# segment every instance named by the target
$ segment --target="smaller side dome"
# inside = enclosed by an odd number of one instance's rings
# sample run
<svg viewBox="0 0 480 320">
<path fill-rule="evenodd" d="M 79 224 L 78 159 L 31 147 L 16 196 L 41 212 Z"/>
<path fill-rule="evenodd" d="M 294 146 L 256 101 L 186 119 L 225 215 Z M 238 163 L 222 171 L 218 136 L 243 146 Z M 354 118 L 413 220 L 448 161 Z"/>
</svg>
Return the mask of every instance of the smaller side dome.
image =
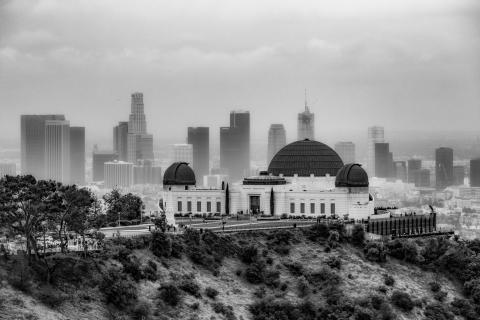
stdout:
<svg viewBox="0 0 480 320">
<path fill-rule="evenodd" d="M 360 164 L 355 163 L 351 163 L 343 166 L 337 173 L 335 183 L 335 187 L 368 187 L 369 183 L 368 176 L 366 172 L 361 166 Z"/>
<path fill-rule="evenodd" d="M 163 181 L 163 185 L 196 185 L 196 180 L 194 171 L 190 168 L 186 162 L 175 162 L 167 168 L 164 174 Z"/>
</svg>

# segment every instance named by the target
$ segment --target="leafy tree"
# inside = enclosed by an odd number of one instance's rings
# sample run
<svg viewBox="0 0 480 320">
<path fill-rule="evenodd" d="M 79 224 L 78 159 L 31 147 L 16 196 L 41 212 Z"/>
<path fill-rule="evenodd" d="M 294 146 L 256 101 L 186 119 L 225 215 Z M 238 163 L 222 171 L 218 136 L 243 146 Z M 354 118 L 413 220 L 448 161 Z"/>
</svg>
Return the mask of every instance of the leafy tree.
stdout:
<svg viewBox="0 0 480 320">
<path fill-rule="evenodd" d="M 158 219 L 157 217 L 154 221 L 154 222 L 156 229 L 162 231 L 160 232 L 165 232 L 167 229 L 167 223 L 166 214 L 164 213 L 162 213 Z"/>
<path fill-rule="evenodd" d="M 352 243 L 357 246 L 363 246 L 365 239 L 365 233 L 363 225 L 359 225 L 357 224 L 355 225 L 354 225 L 351 238 L 352 238 Z"/>
<path fill-rule="evenodd" d="M 108 222 L 113 222 L 118 221 L 119 216 L 121 220 L 131 220 L 140 219 L 144 209 L 144 205 L 140 197 L 130 193 L 123 195 L 120 193 L 118 189 L 115 189 L 103 196 L 107 209 L 107 218 Z"/>
</svg>

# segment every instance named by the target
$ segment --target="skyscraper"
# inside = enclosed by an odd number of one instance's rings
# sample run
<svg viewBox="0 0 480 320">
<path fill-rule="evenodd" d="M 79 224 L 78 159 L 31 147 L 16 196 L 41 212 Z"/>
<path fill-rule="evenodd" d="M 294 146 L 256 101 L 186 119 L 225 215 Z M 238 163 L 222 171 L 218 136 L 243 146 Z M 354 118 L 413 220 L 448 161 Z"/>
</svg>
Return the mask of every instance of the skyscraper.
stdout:
<svg viewBox="0 0 480 320">
<path fill-rule="evenodd" d="M 190 144 L 174 144 L 170 146 L 169 153 L 169 159 L 170 163 L 181 162 L 185 162 L 192 166 L 193 165 L 195 164 L 193 160 L 193 146 Z"/>
<path fill-rule="evenodd" d="M 418 169 L 413 172 L 413 181 L 412 181 L 415 185 L 417 187 L 430 187 L 430 170 L 426 169 Z"/>
<path fill-rule="evenodd" d="M 68 121 L 62 120 L 45 120 L 45 178 L 50 179 L 67 184 L 71 182 L 70 179 L 70 125 Z"/>
<path fill-rule="evenodd" d="M 223 172 L 227 173 L 231 181 L 236 181 L 249 174 L 250 170 L 250 113 L 247 111 L 232 111 L 230 114 L 230 127 L 220 127 L 220 166 Z"/>
<path fill-rule="evenodd" d="M 465 172 L 465 167 L 460 165 L 455 165 L 457 166 L 453 166 L 453 185 L 462 185 L 464 184 Z"/>
<path fill-rule="evenodd" d="M 376 176 L 375 167 L 376 169 L 375 160 L 375 143 L 384 143 L 384 128 L 380 126 L 373 126 L 368 128 L 367 155 L 367 166 L 368 164 L 367 171 L 369 176 L 372 177 Z"/>
<path fill-rule="evenodd" d="M 139 160 L 138 164 L 133 166 L 133 183 L 136 184 L 156 184 L 154 185 L 162 184 L 161 167 L 155 166 L 152 160 Z"/>
<path fill-rule="evenodd" d="M 92 178 L 93 182 L 104 181 L 105 177 L 104 176 L 104 164 L 107 162 L 112 162 L 118 159 L 118 155 L 115 152 L 111 151 L 99 151 L 98 149 L 94 149 L 92 157 Z"/>
<path fill-rule="evenodd" d="M 129 117 L 127 143 L 127 157 L 129 162 L 136 163 L 138 159 L 147 160 L 154 160 L 153 149 L 153 135 L 147 134 L 146 125 L 146 120 L 144 112 L 143 93 L 137 93 L 139 92 L 131 94 L 131 113 Z"/>
<path fill-rule="evenodd" d="M 449 186 L 453 185 L 453 149 L 449 148 L 442 147 L 435 150 L 435 167 L 436 189 L 442 189 Z"/>
<path fill-rule="evenodd" d="M 298 129 L 297 136 L 297 140 L 305 140 L 303 139 L 315 140 L 315 130 L 314 113 L 311 113 L 307 104 L 306 96 L 305 99 L 305 110 L 298 114 L 297 131 Z"/>
<path fill-rule="evenodd" d="M 268 143 L 267 160 L 267 164 L 269 163 L 277 152 L 286 145 L 286 132 L 284 127 L 283 124 L 271 124 L 268 134 Z"/>
<path fill-rule="evenodd" d="M 198 181 L 203 181 L 202 177 L 209 174 L 209 127 L 188 127 L 188 132 L 187 143 L 192 145 L 193 151 L 193 164 L 192 166 L 195 173 Z"/>
<path fill-rule="evenodd" d="M 70 182 L 79 185 L 85 185 L 85 127 L 70 127 Z"/>
<path fill-rule="evenodd" d="M 420 159 L 409 159 L 407 162 L 408 166 L 408 170 L 407 179 L 408 183 L 415 183 L 415 171 L 420 170 L 422 166 L 422 160 Z"/>
<path fill-rule="evenodd" d="M 387 178 L 391 177 L 391 170 L 393 166 L 392 161 L 392 156 L 389 150 L 389 143 L 375 143 L 375 176 L 382 178 Z"/>
<path fill-rule="evenodd" d="M 21 170 L 22 174 L 31 174 L 38 179 L 43 179 L 45 176 L 45 120 L 65 120 L 64 115 L 21 115 Z"/>
<path fill-rule="evenodd" d="M 470 186 L 473 187 L 480 187 L 480 158 L 478 158 L 470 160 Z"/>
<path fill-rule="evenodd" d="M 113 128 L 113 149 L 118 155 L 119 160 L 124 161 L 126 161 L 128 157 L 128 149 L 127 151 L 128 145 L 128 122 L 119 122 L 119 124 Z"/>
<path fill-rule="evenodd" d="M 335 144 L 334 148 L 337 153 L 345 164 L 354 163 L 355 163 L 355 144 L 352 142 L 339 142 Z"/>
<path fill-rule="evenodd" d="M 407 165 L 406 161 L 394 161 L 395 177 L 398 181 L 399 180 L 406 182 L 407 180 Z"/>
<path fill-rule="evenodd" d="M 106 188 L 129 187 L 133 184 L 133 164 L 128 162 L 118 161 L 114 161 L 110 162 L 106 162 L 104 165 L 105 179 L 105 184 L 104 184 Z"/>
</svg>

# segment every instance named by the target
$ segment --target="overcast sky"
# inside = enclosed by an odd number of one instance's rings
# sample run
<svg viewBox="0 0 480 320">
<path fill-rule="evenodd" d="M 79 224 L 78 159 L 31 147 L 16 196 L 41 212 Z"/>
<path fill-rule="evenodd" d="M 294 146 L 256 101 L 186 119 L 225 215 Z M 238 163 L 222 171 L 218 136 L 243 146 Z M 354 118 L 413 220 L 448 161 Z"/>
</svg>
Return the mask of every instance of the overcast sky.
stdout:
<svg viewBox="0 0 480 320">
<path fill-rule="evenodd" d="M 378 124 L 392 130 L 479 130 L 480 116 L 480 0 L 369 0 L 215 1 L 143 1 L 95 0 L 89 1 L 47 0 L 0 0 L 0 135 L 18 139 L 20 114 L 64 113 L 72 125 L 86 126 L 89 141 L 111 139 L 113 124 L 129 119 L 131 92 L 143 91 L 149 131 L 157 138 L 174 138 L 181 142 L 185 139 L 187 125 L 211 126 L 211 135 L 218 136 L 218 126 L 228 125 L 228 112 L 234 109 L 251 110 L 253 139 L 265 139 L 270 123 L 284 123 L 290 141 L 296 136 L 296 113 L 302 110 L 305 87 L 316 119 L 317 139 L 326 136 L 348 139 L 348 132 L 366 129 L 369 125 Z"/>
</svg>

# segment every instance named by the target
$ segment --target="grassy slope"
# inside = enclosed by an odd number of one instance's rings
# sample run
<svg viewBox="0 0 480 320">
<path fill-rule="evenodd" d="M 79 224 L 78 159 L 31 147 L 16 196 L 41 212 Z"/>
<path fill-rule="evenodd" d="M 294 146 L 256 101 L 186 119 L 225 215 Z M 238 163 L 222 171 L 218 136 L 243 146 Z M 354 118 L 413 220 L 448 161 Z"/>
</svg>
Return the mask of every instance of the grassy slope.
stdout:
<svg viewBox="0 0 480 320">
<path fill-rule="evenodd" d="M 155 258 L 149 250 L 137 250 L 135 253 L 143 263 L 150 259 L 157 261 L 159 278 L 157 282 L 143 281 L 139 282 L 139 299 L 149 302 L 154 319 L 172 318 L 177 319 L 211 319 L 212 316 L 220 320 L 224 317 L 213 312 L 211 305 L 212 301 L 203 294 L 203 290 L 208 286 L 215 288 L 220 293 L 216 300 L 232 306 L 237 319 L 250 319 L 251 315 L 248 310 L 249 305 L 258 300 L 253 293 L 259 286 L 250 284 L 241 276 L 236 276 L 236 270 L 245 270 L 245 265 L 235 258 L 225 259 L 217 277 L 209 271 L 195 265 L 186 258 L 161 260 Z M 273 268 L 277 268 L 281 273 L 281 281 L 288 284 L 288 288 L 284 292 L 278 289 L 267 289 L 267 294 L 285 298 L 294 302 L 300 302 L 297 287 L 297 278 L 291 274 L 283 264 L 285 262 L 300 262 L 306 270 L 315 271 L 324 266 L 323 261 L 329 256 L 334 255 L 340 257 L 343 263 L 340 272 L 343 281 L 341 288 L 346 295 L 355 298 L 361 298 L 373 293 L 378 293 L 377 288 L 383 284 L 383 275 L 388 273 L 396 279 L 393 289 L 389 286 L 387 296 L 394 289 L 405 290 L 414 298 L 429 302 L 434 300 L 427 284 L 437 276 L 444 291 L 448 292 L 446 303 L 451 301 L 456 296 L 461 296 L 460 291 L 455 284 L 445 278 L 393 259 L 382 265 L 365 260 L 362 253 L 358 249 L 345 244 L 329 253 L 324 253 L 324 246 L 309 241 L 301 236 L 299 243 L 293 245 L 289 255 L 282 257 L 270 250 L 269 256 L 273 258 Z M 33 298 L 13 289 L 3 282 L 0 291 L 0 319 L 107 319 L 112 316 L 102 301 L 102 295 L 96 290 L 71 295 L 71 299 L 56 310 L 52 310 Z M 160 283 L 172 280 L 174 276 L 193 273 L 202 290 L 202 298 L 185 295 L 182 304 L 175 308 L 167 306 L 158 298 L 158 288 Z M 400 319 L 423 319 L 422 311 L 416 307 L 412 312 L 407 314 L 394 310 Z M 249 236 L 246 241 L 256 243 L 261 249 L 266 248 L 264 236 Z M 309 299 L 315 304 L 323 299 L 320 288 L 309 295 Z M 199 308 L 195 310 L 189 306 L 199 302 Z M 83 299 L 85 295 L 91 297 L 90 302 Z"/>
</svg>

